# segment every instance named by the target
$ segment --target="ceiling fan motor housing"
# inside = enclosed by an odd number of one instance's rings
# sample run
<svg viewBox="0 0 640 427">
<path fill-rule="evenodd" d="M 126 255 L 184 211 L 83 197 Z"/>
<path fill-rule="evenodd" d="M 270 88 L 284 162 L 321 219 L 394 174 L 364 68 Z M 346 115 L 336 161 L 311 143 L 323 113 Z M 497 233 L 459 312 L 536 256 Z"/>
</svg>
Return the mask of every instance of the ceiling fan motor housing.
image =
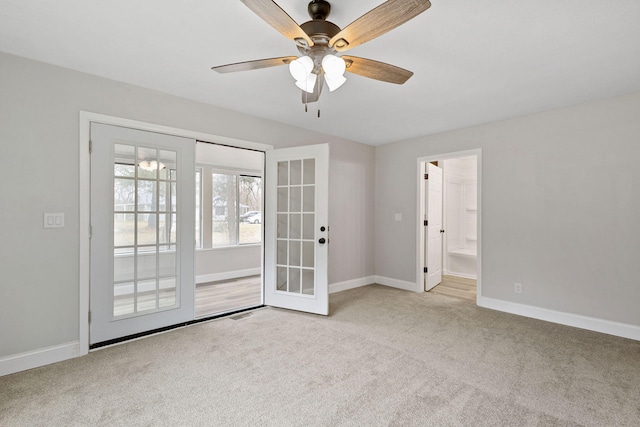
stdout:
<svg viewBox="0 0 640 427">
<path fill-rule="evenodd" d="M 308 6 L 308 12 L 310 17 L 314 20 L 326 20 L 330 13 L 331 7 L 327 1 L 323 0 L 312 0 Z"/>
</svg>

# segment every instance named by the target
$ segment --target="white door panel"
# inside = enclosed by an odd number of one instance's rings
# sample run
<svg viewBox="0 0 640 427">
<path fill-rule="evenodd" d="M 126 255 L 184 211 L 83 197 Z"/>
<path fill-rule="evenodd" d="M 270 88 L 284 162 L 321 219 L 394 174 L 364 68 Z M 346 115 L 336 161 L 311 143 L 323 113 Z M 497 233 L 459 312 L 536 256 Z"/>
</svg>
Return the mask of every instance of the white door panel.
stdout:
<svg viewBox="0 0 640 427">
<path fill-rule="evenodd" d="M 266 155 L 265 244 L 265 304 L 285 308 L 325 315 L 328 315 L 328 246 L 329 242 L 328 209 L 328 172 L 329 150 L 328 144 L 321 144 L 268 151 Z"/>
<path fill-rule="evenodd" d="M 91 251 L 90 308 L 91 312 L 90 345 L 191 320 L 194 315 L 194 190 L 195 140 L 114 126 L 92 123 L 91 128 L 92 153 L 91 158 Z"/>
</svg>

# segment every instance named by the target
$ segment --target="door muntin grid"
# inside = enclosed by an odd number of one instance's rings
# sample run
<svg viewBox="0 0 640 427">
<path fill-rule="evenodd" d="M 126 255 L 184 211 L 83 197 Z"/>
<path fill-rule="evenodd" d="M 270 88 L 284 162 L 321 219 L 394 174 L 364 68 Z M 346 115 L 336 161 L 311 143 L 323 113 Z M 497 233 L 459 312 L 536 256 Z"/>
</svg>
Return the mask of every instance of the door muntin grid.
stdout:
<svg viewBox="0 0 640 427">
<path fill-rule="evenodd" d="M 177 246 L 178 242 L 177 185 L 177 151 L 145 147 L 140 145 L 119 143 L 114 145 L 113 203 L 113 270 L 111 319 L 128 318 L 179 307 L 179 285 Z"/>
<path fill-rule="evenodd" d="M 293 294 L 310 297 L 315 297 L 316 292 L 315 273 L 315 238 L 316 220 L 315 207 L 316 203 L 315 158 L 279 161 L 277 165 L 276 274 L 276 292 Z"/>
</svg>

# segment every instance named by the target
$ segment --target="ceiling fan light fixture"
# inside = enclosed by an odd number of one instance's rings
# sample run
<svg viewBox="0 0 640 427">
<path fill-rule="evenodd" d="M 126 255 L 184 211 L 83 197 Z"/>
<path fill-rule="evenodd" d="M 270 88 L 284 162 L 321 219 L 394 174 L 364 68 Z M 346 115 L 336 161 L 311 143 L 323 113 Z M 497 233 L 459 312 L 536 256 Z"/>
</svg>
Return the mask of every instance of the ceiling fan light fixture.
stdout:
<svg viewBox="0 0 640 427">
<path fill-rule="evenodd" d="M 296 81 L 296 86 L 302 90 L 308 93 L 313 93 L 314 91 L 315 86 L 317 78 L 317 75 L 313 73 L 310 73 L 305 79 Z"/>
<path fill-rule="evenodd" d="M 305 81 L 312 72 L 314 67 L 314 63 L 312 59 L 308 56 L 303 56 L 293 61 L 289 65 L 289 71 L 293 78 L 297 81 Z"/>
<path fill-rule="evenodd" d="M 328 54 L 322 58 L 322 67 L 326 75 L 331 77 L 335 77 L 342 76 L 346 69 L 346 65 L 345 61 L 341 58 L 332 54 Z"/>
<path fill-rule="evenodd" d="M 346 78 L 345 77 L 341 75 L 337 76 L 330 76 L 325 74 L 325 80 L 330 91 L 331 92 L 332 92 L 340 87 L 346 82 Z"/>
<path fill-rule="evenodd" d="M 154 160 L 148 161 L 150 160 L 144 160 L 139 162 L 139 167 L 144 170 L 147 171 L 163 170 L 166 167 L 164 163 Z"/>
</svg>

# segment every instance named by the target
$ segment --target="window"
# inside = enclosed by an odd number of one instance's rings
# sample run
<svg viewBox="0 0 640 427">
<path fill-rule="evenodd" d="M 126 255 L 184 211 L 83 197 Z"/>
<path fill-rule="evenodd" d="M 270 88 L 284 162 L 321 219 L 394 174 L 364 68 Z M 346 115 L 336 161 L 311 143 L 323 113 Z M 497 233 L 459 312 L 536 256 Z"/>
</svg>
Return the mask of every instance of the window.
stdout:
<svg viewBox="0 0 640 427">
<path fill-rule="evenodd" d="M 242 244 L 261 243 L 262 227 L 261 211 L 262 201 L 262 177 L 245 175 L 234 173 L 221 173 L 213 172 L 212 180 L 212 247 L 228 246 Z"/>
<path fill-rule="evenodd" d="M 196 248 L 211 248 L 262 243 L 262 177 L 248 174 L 244 172 L 228 170 L 219 170 L 203 165 L 196 174 L 196 187 L 197 191 L 196 200 Z M 210 233 L 207 237 L 202 234 L 205 229 L 207 233 L 210 228 Z"/>
<path fill-rule="evenodd" d="M 202 202 L 202 169 L 198 168 L 196 171 L 196 177 L 195 192 L 196 196 L 195 217 L 195 248 L 202 248 L 202 210 L 201 206 Z"/>
<path fill-rule="evenodd" d="M 196 197 L 197 222 L 196 237 L 197 248 L 206 249 L 225 247 L 236 247 L 240 245 L 257 244 L 262 243 L 262 203 L 263 183 L 262 174 L 265 158 L 263 152 L 198 141 L 196 145 L 196 162 L 198 171 L 196 175 L 196 186 L 199 191 Z"/>
<path fill-rule="evenodd" d="M 240 175 L 238 181 L 239 216 L 240 220 L 239 227 L 239 244 L 245 244 L 260 243 L 262 240 L 262 214 L 261 210 L 262 202 L 262 178 L 255 176 Z"/>
<path fill-rule="evenodd" d="M 212 175 L 212 247 L 229 246 L 238 244 L 238 218 L 237 175 L 225 173 L 214 173 Z"/>
</svg>

